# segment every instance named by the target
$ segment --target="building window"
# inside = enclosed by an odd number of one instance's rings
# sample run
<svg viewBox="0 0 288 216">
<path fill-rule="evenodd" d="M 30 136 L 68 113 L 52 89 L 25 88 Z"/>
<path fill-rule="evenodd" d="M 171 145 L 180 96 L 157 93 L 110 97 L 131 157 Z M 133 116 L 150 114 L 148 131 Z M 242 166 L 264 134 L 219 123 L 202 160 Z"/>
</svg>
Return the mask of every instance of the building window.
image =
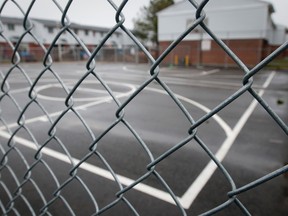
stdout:
<svg viewBox="0 0 288 216">
<path fill-rule="evenodd" d="M 89 30 L 86 29 L 85 31 L 85 35 L 88 36 L 89 34 Z"/>
<path fill-rule="evenodd" d="M 78 29 L 74 29 L 74 33 L 77 34 L 78 34 Z"/>
<path fill-rule="evenodd" d="M 48 33 L 52 33 L 51 34 L 54 32 L 54 28 L 52 27 L 48 27 Z"/>
<path fill-rule="evenodd" d="M 7 27 L 8 25 L 8 30 L 13 31 L 15 30 L 15 25 L 13 24 L 8 24 Z"/>
<path fill-rule="evenodd" d="M 204 51 L 210 51 L 211 49 L 211 44 L 212 46 L 211 40 L 207 39 L 203 40 L 201 40 L 201 50 Z"/>
</svg>

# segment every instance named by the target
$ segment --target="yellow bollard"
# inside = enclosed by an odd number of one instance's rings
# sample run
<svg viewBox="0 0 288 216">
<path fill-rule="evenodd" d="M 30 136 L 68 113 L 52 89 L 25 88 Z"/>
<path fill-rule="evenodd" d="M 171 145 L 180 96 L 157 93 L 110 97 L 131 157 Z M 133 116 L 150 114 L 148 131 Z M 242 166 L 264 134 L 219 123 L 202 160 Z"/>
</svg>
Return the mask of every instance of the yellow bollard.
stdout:
<svg viewBox="0 0 288 216">
<path fill-rule="evenodd" d="M 185 66 L 188 67 L 189 65 L 189 55 L 186 55 L 185 58 Z"/>
<path fill-rule="evenodd" d="M 178 66 L 179 62 L 178 55 L 175 55 L 174 58 L 174 65 Z"/>
</svg>

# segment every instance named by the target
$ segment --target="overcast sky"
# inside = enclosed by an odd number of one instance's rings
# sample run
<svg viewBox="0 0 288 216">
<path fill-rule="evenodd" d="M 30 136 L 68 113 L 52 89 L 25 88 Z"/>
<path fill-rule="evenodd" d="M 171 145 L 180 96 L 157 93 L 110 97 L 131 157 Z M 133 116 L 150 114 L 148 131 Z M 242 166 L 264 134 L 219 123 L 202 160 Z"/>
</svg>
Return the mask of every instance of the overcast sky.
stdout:
<svg viewBox="0 0 288 216">
<path fill-rule="evenodd" d="M 107 1 L 108 0 L 74 0 L 69 10 L 68 15 L 71 21 L 81 24 L 91 25 L 95 26 L 112 27 L 115 23 L 115 11 Z M 61 14 L 55 5 L 52 0 L 37 0 L 33 7 L 31 13 L 31 17 L 40 18 L 51 19 L 55 19 L 59 20 L 61 18 Z M 133 28 L 133 19 L 140 16 L 140 8 L 148 4 L 150 0 L 130 0 L 123 11 L 125 15 L 125 26 L 129 28 Z M 288 27 L 288 0 L 265 0 L 272 3 L 276 11 L 273 16 L 275 23 L 284 25 Z M 2 12 L 3 15 L 16 16 L 20 16 L 18 9 L 12 4 L 14 3 L 9 2 Z M 20 0 L 19 3 L 26 11 L 31 0 Z M 63 8 L 69 0 L 57 0 L 58 4 L 59 3 Z M 120 0 L 113 0 L 118 6 L 122 1 Z M 0 0 L 2 5 L 3 0 Z"/>
</svg>

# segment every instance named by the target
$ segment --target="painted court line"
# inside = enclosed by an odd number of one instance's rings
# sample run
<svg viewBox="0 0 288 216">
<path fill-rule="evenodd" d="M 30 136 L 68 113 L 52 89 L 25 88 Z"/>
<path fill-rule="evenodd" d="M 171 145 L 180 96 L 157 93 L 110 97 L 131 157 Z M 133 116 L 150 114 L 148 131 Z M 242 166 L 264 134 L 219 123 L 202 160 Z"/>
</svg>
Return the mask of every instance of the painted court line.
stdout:
<svg viewBox="0 0 288 216">
<path fill-rule="evenodd" d="M 144 193 L 161 200 L 175 205 L 175 202 L 169 193 L 150 186 L 142 183 L 140 183 L 133 187 L 136 190 Z M 113 177 L 109 171 L 100 168 L 91 164 L 85 162 L 81 164 L 80 168 L 92 173 L 103 177 L 110 180 L 115 181 Z M 71 163 L 71 162 L 66 155 L 45 147 L 41 151 L 42 153 L 66 163 Z M 176 95 L 179 99 L 191 104 L 197 107 L 207 113 L 211 111 L 210 109 L 199 103 L 190 99 L 180 95 Z M 37 149 L 34 143 L 30 141 L 14 135 L 14 141 L 28 148 L 32 149 L 37 150 Z M 226 136 L 231 132 L 231 129 L 227 123 L 216 114 L 213 117 L 216 122 L 222 127 L 225 132 Z M 127 186 L 132 184 L 135 180 L 116 174 L 117 177 L 120 183 Z M 76 109 L 84 109 L 104 102 L 101 99 L 100 101 L 90 103 L 80 106 L 74 108 Z M 42 116 L 31 119 L 25 121 L 26 124 L 39 121 L 43 121 L 48 120 L 46 116 Z M 154 88 L 146 87 L 145 90 L 151 91 L 162 94 L 167 94 L 167 92 L 163 90 Z M 0 136 L 9 139 L 11 134 L 0 129 Z M 132 90 L 120 96 L 127 96 L 128 93 L 132 95 L 131 91 L 135 91 L 136 86 L 133 86 Z M 58 115 L 63 112 L 60 111 L 49 115 L 51 117 Z M 81 160 L 74 158 L 72 159 L 75 165 L 77 163 Z M 16 124 L 12 124 L 8 126 L 10 127 L 19 126 Z M 182 198 L 177 197 L 177 199 L 181 201 Z"/>
<path fill-rule="evenodd" d="M 202 190 L 217 168 L 217 166 L 211 159 L 210 161 L 203 170 L 193 183 L 181 198 L 180 200 L 183 207 L 188 209 L 191 206 L 198 195 Z M 253 99 L 253 100 L 247 109 L 241 117 L 231 132 L 215 155 L 217 159 L 221 162 L 222 162 L 228 152 L 239 134 L 244 126 L 255 109 L 258 103 L 256 99 Z M 263 89 L 259 91 L 258 95 L 261 97 L 264 93 L 266 88 L 268 87 L 276 73 L 277 72 L 273 71 L 266 80 L 262 87 L 263 87 Z"/>
<path fill-rule="evenodd" d="M 174 95 L 179 99 L 179 100 L 184 101 L 200 109 L 206 113 L 212 112 L 211 111 L 211 110 L 205 106 L 195 101 L 181 95 L 177 94 Z M 228 124 L 221 118 L 216 114 L 211 117 L 221 126 L 221 127 L 224 131 L 227 137 L 231 132 L 232 130 Z M 166 91 L 159 89 L 148 87 L 147 87 L 144 89 L 155 92 L 162 94 L 168 95 L 168 93 Z"/>
<path fill-rule="evenodd" d="M 90 107 L 104 103 L 112 101 L 112 100 L 111 96 L 104 96 L 106 97 L 97 98 L 99 99 L 86 104 L 77 106 L 74 107 L 75 110 L 85 110 Z M 122 84 L 130 88 L 130 90 L 124 93 L 122 93 L 114 96 L 118 99 L 123 98 L 121 97 L 126 97 L 132 94 L 136 89 L 137 88 L 133 85 L 129 84 Z M 43 115 L 39 116 L 25 120 L 25 124 L 33 123 L 39 121 L 48 120 L 46 115 Z M 64 111 L 62 110 L 57 112 L 51 113 L 49 113 L 49 117 L 51 118 L 57 116 L 58 116 Z M 14 123 L 7 125 L 8 128 L 11 128 L 19 126 L 18 123 Z M 1 125 L 0 130 L 5 130 L 7 126 L 2 126 Z M 48 88 L 50 86 L 49 83 L 46 87 Z"/>
<path fill-rule="evenodd" d="M 175 202 L 169 193 L 150 186 L 142 183 L 140 183 L 133 187 L 136 190 L 154 197 L 161 200 L 175 205 Z M 112 181 L 116 181 L 115 180 L 109 171 L 103 169 L 85 162 L 81 164 L 80 168 L 92 173 L 103 177 Z M 45 147 L 41 151 L 42 153 L 59 160 L 71 164 L 71 162 L 66 155 Z M 207 113 L 211 111 L 211 110 L 199 103 L 188 98 L 184 97 L 180 95 L 176 95 L 179 99 L 191 104 L 197 107 Z M 37 149 L 34 143 L 30 141 L 14 135 L 14 141 L 22 145 L 32 149 L 37 150 Z M 218 124 L 222 127 L 225 132 L 226 136 L 231 132 L 231 128 L 227 124 L 226 122 L 221 119 L 218 115 L 214 115 L 213 117 Z M 127 186 L 135 182 L 135 180 L 116 174 L 117 177 L 120 183 Z M 46 116 L 41 116 L 36 118 L 26 120 L 26 124 L 38 121 L 43 121 L 48 120 Z M 94 106 L 104 102 L 101 99 L 100 101 L 94 102 L 76 107 L 79 109 L 87 108 L 93 105 Z M 163 90 L 147 87 L 146 86 L 146 90 L 151 91 L 162 94 L 167 94 L 167 92 Z M 3 138 L 9 139 L 11 135 L 7 132 L 0 130 L 0 136 L 5 137 Z M 50 113 L 50 117 L 61 114 L 62 111 L 51 114 Z M 81 161 L 79 159 L 73 158 L 73 163 L 76 164 Z M 124 94 L 120 97 L 127 96 L 128 92 Z M 177 198 L 181 203 L 182 198 L 178 197 Z M 131 89 L 134 91 L 136 87 L 135 86 Z M 9 125 L 12 126 L 18 126 L 17 125 Z M 131 94 L 130 90 L 128 94 Z"/>
<path fill-rule="evenodd" d="M 174 200 L 172 198 L 169 193 L 160 190 L 144 184 L 142 183 L 138 183 L 134 188 L 134 189 L 149 195 L 160 199 L 167 202 L 172 203 L 174 204 Z M 85 162 L 83 162 L 80 166 L 80 168 L 89 172 L 100 176 L 110 180 L 115 182 L 115 180 L 109 171 L 106 170 Z M 44 154 L 63 162 L 70 164 L 72 163 L 66 155 L 46 147 L 41 150 L 42 154 Z M 35 143 L 17 136 L 14 136 L 13 139 L 16 142 L 28 148 L 32 149 L 36 151 L 37 149 Z M 117 177 L 119 181 L 122 184 L 127 186 L 135 182 L 135 180 L 116 174 Z M 10 139 L 11 135 L 7 132 L 3 131 L 0 131 L 0 136 L 7 139 Z M 75 166 L 77 164 L 81 161 L 80 160 L 75 158 L 71 158 Z"/>
<path fill-rule="evenodd" d="M 214 69 L 207 71 L 203 71 L 202 74 L 204 75 L 208 75 L 213 74 L 221 71 L 219 70 L 221 69 Z"/>
<path fill-rule="evenodd" d="M 214 115 L 213 117 L 218 123 L 221 122 L 220 125 L 228 135 L 226 139 L 217 152 L 215 156 L 221 162 L 225 157 L 228 152 L 239 134 L 258 104 L 257 100 L 253 98 L 253 100 L 247 109 L 243 114 L 233 129 L 233 131 L 220 117 L 216 120 Z M 185 209 L 189 209 L 198 195 L 202 190 L 213 174 L 217 168 L 216 164 L 211 160 L 206 166 L 200 174 L 183 195 L 182 197 L 176 197 Z M 175 203 L 170 194 L 166 192 L 141 183 L 138 183 L 134 188 L 134 189 L 159 199 L 175 205 Z M 113 177 L 109 171 L 105 170 L 85 162 L 79 167 L 87 171 L 98 175 L 110 180 L 114 181 Z M 66 163 L 72 163 L 66 155 L 45 147 L 41 152 L 45 154 L 55 158 Z M 32 149 L 37 150 L 35 143 L 25 139 L 15 136 L 14 137 L 14 141 Z M 273 71 L 266 80 L 262 87 L 264 88 L 259 91 L 258 95 L 261 96 L 264 94 L 265 90 L 269 85 L 276 73 Z M 132 184 L 135 180 L 116 174 L 118 179 L 121 184 L 126 185 Z M 8 139 L 12 136 L 8 132 L 2 131 L 0 129 L 0 136 Z M 76 165 L 80 160 L 72 158 L 73 161 Z M 156 89 L 152 90 L 156 92 L 163 93 L 161 90 Z M 182 100 L 186 98 L 179 95 L 176 96 Z M 37 121 L 41 119 L 43 116 L 37 118 Z M 205 112 L 209 110 L 208 107 L 205 111 Z"/>
</svg>

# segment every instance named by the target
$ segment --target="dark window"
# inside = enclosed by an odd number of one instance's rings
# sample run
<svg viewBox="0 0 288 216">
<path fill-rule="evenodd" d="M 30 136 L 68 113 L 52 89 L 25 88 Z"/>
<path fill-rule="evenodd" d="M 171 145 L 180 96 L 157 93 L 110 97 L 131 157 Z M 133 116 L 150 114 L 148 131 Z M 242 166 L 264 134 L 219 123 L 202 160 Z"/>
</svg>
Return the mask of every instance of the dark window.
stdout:
<svg viewBox="0 0 288 216">
<path fill-rule="evenodd" d="M 15 30 L 15 25 L 13 24 L 8 24 L 7 27 L 8 25 L 8 30 L 12 31 Z"/>
<path fill-rule="evenodd" d="M 54 31 L 53 27 L 48 27 L 48 31 L 49 33 L 53 33 Z"/>
<path fill-rule="evenodd" d="M 85 30 L 85 35 L 88 36 L 89 34 L 89 30 Z"/>
</svg>

